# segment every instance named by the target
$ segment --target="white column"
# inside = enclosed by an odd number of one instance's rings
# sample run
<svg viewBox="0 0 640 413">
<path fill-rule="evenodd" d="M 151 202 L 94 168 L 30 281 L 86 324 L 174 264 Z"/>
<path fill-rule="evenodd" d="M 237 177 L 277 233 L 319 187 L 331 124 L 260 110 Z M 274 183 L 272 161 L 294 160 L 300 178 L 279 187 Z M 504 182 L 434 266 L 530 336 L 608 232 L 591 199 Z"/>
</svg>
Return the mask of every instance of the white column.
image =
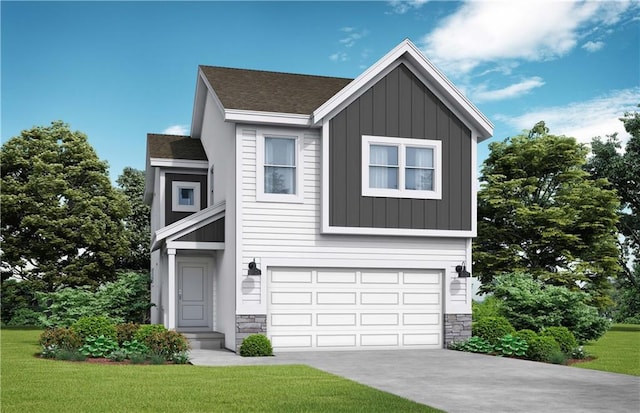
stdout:
<svg viewBox="0 0 640 413">
<path fill-rule="evenodd" d="M 175 331 L 176 325 L 176 307 L 177 309 L 176 302 L 177 298 L 176 287 L 176 262 L 175 258 L 176 254 L 176 249 L 167 249 L 168 263 L 168 323 L 167 328 Z"/>
</svg>

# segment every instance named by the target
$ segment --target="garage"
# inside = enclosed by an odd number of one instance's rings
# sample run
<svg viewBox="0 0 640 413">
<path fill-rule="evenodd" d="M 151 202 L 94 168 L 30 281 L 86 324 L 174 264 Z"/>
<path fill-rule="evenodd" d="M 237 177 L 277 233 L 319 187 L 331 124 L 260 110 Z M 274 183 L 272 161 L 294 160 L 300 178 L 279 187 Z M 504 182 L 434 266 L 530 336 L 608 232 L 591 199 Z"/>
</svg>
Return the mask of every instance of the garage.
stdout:
<svg viewBox="0 0 640 413">
<path fill-rule="evenodd" d="M 269 268 L 267 297 L 268 303 L 267 331 L 275 351 L 316 350 L 413 348 L 426 349 L 442 348 L 442 289 L 442 270 L 407 270 L 275 268 Z"/>
</svg>

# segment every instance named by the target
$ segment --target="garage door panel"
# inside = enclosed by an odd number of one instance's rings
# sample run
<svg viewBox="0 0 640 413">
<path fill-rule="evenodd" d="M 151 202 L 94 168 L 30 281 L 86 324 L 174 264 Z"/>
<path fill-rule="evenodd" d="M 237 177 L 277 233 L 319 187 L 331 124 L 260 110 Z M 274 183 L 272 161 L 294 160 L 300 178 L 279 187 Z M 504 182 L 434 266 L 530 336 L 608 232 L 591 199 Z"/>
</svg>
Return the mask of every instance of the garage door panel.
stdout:
<svg viewBox="0 0 640 413">
<path fill-rule="evenodd" d="M 439 294 L 435 293 L 409 293 L 405 292 L 403 295 L 403 304 L 410 305 L 420 305 L 439 304 L 440 300 L 439 298 Z"/>
<path fill-rule="evenodd" d="M 356 273 L 353 271 L 317 271 L 317 282 L 322 284 L 323 283 L 337 283 L 356 284 Z"/>
<path fill-rule="evenodd" d="M 442 277 L 439 271 L 388 270 L 332 269 L 299 269 L 279 268 L 274 273 L 269 268 L 268 303 L 268 323 L 267 330 L 276 351 L 315 349 L 386 349 L 403 347 L 414 348 L 440 348 L 442 341 Z"/>
<path fill-rule="evenodd" d="M 399 325 L 399 315 L 396 313 L 389 313 L 385 314 L 377 313 L 361 313 L 361 326 L 395 326 Z"/>
<path fill-rule="evenodd" d="M 271 314 L 271 325 L 276 326 L 296 326 L 305 327 L 312 326 L 312 313 L 292 314 L 277 314 Z"/>
<path fill-rule="evenodd" d="M 399 274 L 396 272 L 392 273 L 374 272 L 361 272 L 361 282 L 364 284 L 399 284 Z"/>
<path fill-rule="evenodd" d="M 344 313 L 340 314 L 324 313 L 317 313 L 317 326 L 356 326 L 356 322 L 357 318 L 356 313 Z"/>
</svg>

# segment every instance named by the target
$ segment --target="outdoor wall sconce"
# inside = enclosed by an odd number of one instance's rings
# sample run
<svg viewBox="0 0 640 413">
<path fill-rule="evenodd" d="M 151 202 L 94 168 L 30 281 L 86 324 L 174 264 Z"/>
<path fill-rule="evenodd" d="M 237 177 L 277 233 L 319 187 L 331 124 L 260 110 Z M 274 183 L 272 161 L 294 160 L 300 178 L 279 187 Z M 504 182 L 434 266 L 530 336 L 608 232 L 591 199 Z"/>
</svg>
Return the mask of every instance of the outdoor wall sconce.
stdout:
<svg viewBox="0 0 640 413">
<path fill-rule="evenodd" d="M 455 271 L 458 273 L 458 277 L 463 278 L 467 278 L 471 276 L 471 274 L 467 271 L 466 270 L 466 266 L 464 261 L 462 264 L 455 267 Z"/>
<path fill-rule="evenodd" d="M 249 267 L 248 274 L 249 275 L 261 275 L 261 270 L 257 268 L 257 266 L 254 257 L 254 260 L 248 264 L 248 269 Z"/>
</svg>

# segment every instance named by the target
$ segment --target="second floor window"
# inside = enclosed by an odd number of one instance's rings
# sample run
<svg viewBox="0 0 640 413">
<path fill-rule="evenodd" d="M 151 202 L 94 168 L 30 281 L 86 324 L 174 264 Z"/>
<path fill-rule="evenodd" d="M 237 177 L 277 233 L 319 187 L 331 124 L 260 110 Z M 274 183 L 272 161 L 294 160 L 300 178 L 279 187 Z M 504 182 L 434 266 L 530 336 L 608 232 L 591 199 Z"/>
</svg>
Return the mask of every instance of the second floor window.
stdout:
<svg viewBox="0 0 640 413">
<path fill-rule="evenodd" d="M 296 139 L 288 138 L 265 137 L 264 182 L 264 192 L 274 194 L 295 194 L 296 182 Z"/>
</svg>

